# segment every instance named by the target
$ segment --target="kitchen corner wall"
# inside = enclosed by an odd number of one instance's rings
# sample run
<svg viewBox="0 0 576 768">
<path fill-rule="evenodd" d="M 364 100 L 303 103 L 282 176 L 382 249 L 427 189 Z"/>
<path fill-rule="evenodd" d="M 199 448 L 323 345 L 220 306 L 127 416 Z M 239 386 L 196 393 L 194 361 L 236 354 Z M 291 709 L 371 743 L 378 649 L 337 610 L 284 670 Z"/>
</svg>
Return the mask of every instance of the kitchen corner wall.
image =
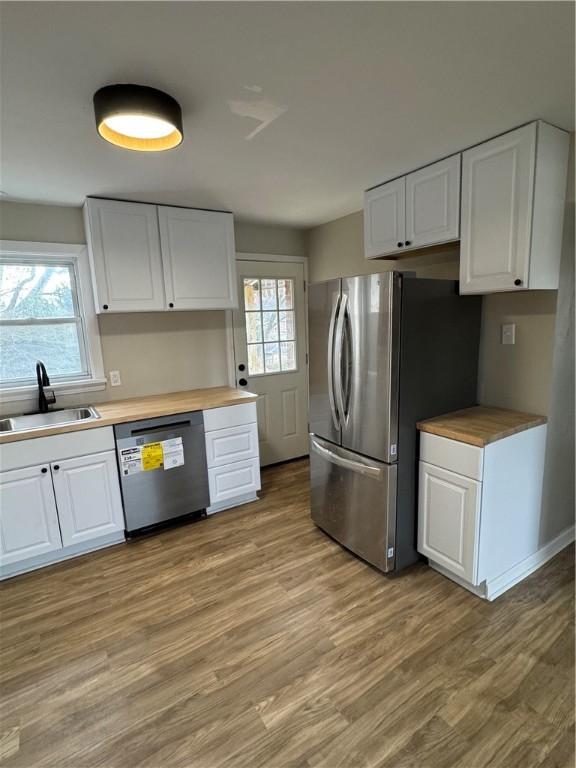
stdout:
<svg viewBox="0 0 576 768">
<path fill-rule="evenodd" d="M 94 403 L 110 400 L 196 388 L 224 385 L 228 383 L 225 313 L 221 311 L 192 311 L 169 313 L 134 313 L 102 315 L 99 320 L 105 371 L 121 370 L 122 386 L 91 393 L 87 398 Z M 0 202 L 0 239 L 39 242 L 66 243 L 85 243 L 85 236 L 81 208 L 8 202 Z M 238 252 L 305 255 L 303 231 L 284 227 L 263 225 L 249 222 L 235 222 L 236 247 Z M 84 396 L 59 397 L 59 406 L 73 404 L 88 399 Z"/>
</svg>

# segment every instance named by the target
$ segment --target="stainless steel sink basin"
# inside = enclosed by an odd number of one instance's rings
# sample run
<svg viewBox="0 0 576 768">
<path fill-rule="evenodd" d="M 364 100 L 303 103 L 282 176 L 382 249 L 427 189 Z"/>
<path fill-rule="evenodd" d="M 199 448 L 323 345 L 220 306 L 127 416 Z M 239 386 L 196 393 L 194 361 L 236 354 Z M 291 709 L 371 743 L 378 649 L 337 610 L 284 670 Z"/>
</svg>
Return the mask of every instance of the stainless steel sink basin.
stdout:
<svg viewBox="0 0 576 768">
<path fill-rule="evenodd" d="M 17 416 L 0 419 L 0 433 L 30 431 L 51 427 L 57 427 L 79 422 L 91 421 L 100 418 L 100 415 L 96 409 L 92 407 L 75 408 L 58 410 L 42 413 Z"/>
</svg>

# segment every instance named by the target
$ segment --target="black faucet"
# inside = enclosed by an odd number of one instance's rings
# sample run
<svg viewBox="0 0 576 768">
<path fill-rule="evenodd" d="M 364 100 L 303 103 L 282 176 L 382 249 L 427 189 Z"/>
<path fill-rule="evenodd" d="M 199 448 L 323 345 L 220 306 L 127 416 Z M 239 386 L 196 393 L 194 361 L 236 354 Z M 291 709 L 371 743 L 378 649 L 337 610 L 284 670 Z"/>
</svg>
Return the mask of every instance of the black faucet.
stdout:
<svg viewBox="0 0 576 768">
<path fill-rule="evenodd" d="M 46 394 L 44 387 L 50 386 L 50 381 L 44 364 L 40 359 L 36 364 L 36 371 L 38 390 L 38 408 L 40 413 L 44 413 L 48 412 L 48 406 L 52 405 L 57 401 L 53 390 Z"/>
</svg>

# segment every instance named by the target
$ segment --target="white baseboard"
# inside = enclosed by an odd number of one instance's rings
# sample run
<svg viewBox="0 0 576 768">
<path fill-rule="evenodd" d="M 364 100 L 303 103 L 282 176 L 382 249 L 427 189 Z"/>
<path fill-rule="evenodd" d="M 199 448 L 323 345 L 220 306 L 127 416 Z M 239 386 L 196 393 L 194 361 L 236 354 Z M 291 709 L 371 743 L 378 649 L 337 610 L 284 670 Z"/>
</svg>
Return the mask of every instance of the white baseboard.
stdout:
<svg viewBox="0 0 576 768">
<path fill-rule="evenodd" d="M 259 499 L 258 495 L 255 493 L 241 495 L 230 500 L 212 505 L 206 509 L 207 514 L 210 515 L 228 509 L 250 503 Z"/>
<path fill-rule="evenodd" d="M 504 573 L 477 586 L 468 583 L 439 564 L 429 561 L 429 566 L 477 596 L 487 600 L 492 601 L 533 573 L 575 540 L 575 526 L 571 526 L 563 531 L 555 538 L 546 544 L 533 554 L 526 558 Z"/>
<path fill-rule="evenodd" d="M 534 572 L 555 556 L 575 540 L 575 527 L 571 526 L 563 531 L 555 538 L 543 546 L 539 550 L 496 578 L 486 582 L 486 597 L 490 602 Z"/>
<path fill-rule="evenodd" d="M 63 561 L 104 548 L 125 542 L 125 536 L 124 531 L 117 531 L 97 539 L 57 550 L 27 560 L 6 565 L 0 568 L 0 581 Z"/>
</svg>

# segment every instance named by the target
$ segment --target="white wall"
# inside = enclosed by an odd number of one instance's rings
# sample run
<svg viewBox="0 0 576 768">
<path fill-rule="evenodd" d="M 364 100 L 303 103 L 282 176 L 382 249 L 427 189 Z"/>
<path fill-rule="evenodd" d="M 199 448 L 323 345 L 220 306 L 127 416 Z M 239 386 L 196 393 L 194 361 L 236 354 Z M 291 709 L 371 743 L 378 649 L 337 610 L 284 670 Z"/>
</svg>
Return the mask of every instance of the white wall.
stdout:
<svg viewBox="0 0 576 768">
<path fill-rule="evenodd" d="M 99 322 L 105 371 L 120 370 L 123 385 L 90 394 L 90 401 L 96 403 L 108 400 L 228 384 L 225 315 L 224 311 L 193 311 L 195 312 L 122 314 L 99 316 Z M 85 243 L 85 236 L 81 208 L 72 207 L 0 202 L 0 239 L 60 243 Z M 302 230 L 236 221 L 235 228 L 237 251 L 246 252 L 304 255 L 305 243 Z M 86 401 L 86 396 L 59 397 L 60 406 Z M 6 406 L 2 410 L 10 412 L 18 409 L 17 403 Z"/>
</svg>

